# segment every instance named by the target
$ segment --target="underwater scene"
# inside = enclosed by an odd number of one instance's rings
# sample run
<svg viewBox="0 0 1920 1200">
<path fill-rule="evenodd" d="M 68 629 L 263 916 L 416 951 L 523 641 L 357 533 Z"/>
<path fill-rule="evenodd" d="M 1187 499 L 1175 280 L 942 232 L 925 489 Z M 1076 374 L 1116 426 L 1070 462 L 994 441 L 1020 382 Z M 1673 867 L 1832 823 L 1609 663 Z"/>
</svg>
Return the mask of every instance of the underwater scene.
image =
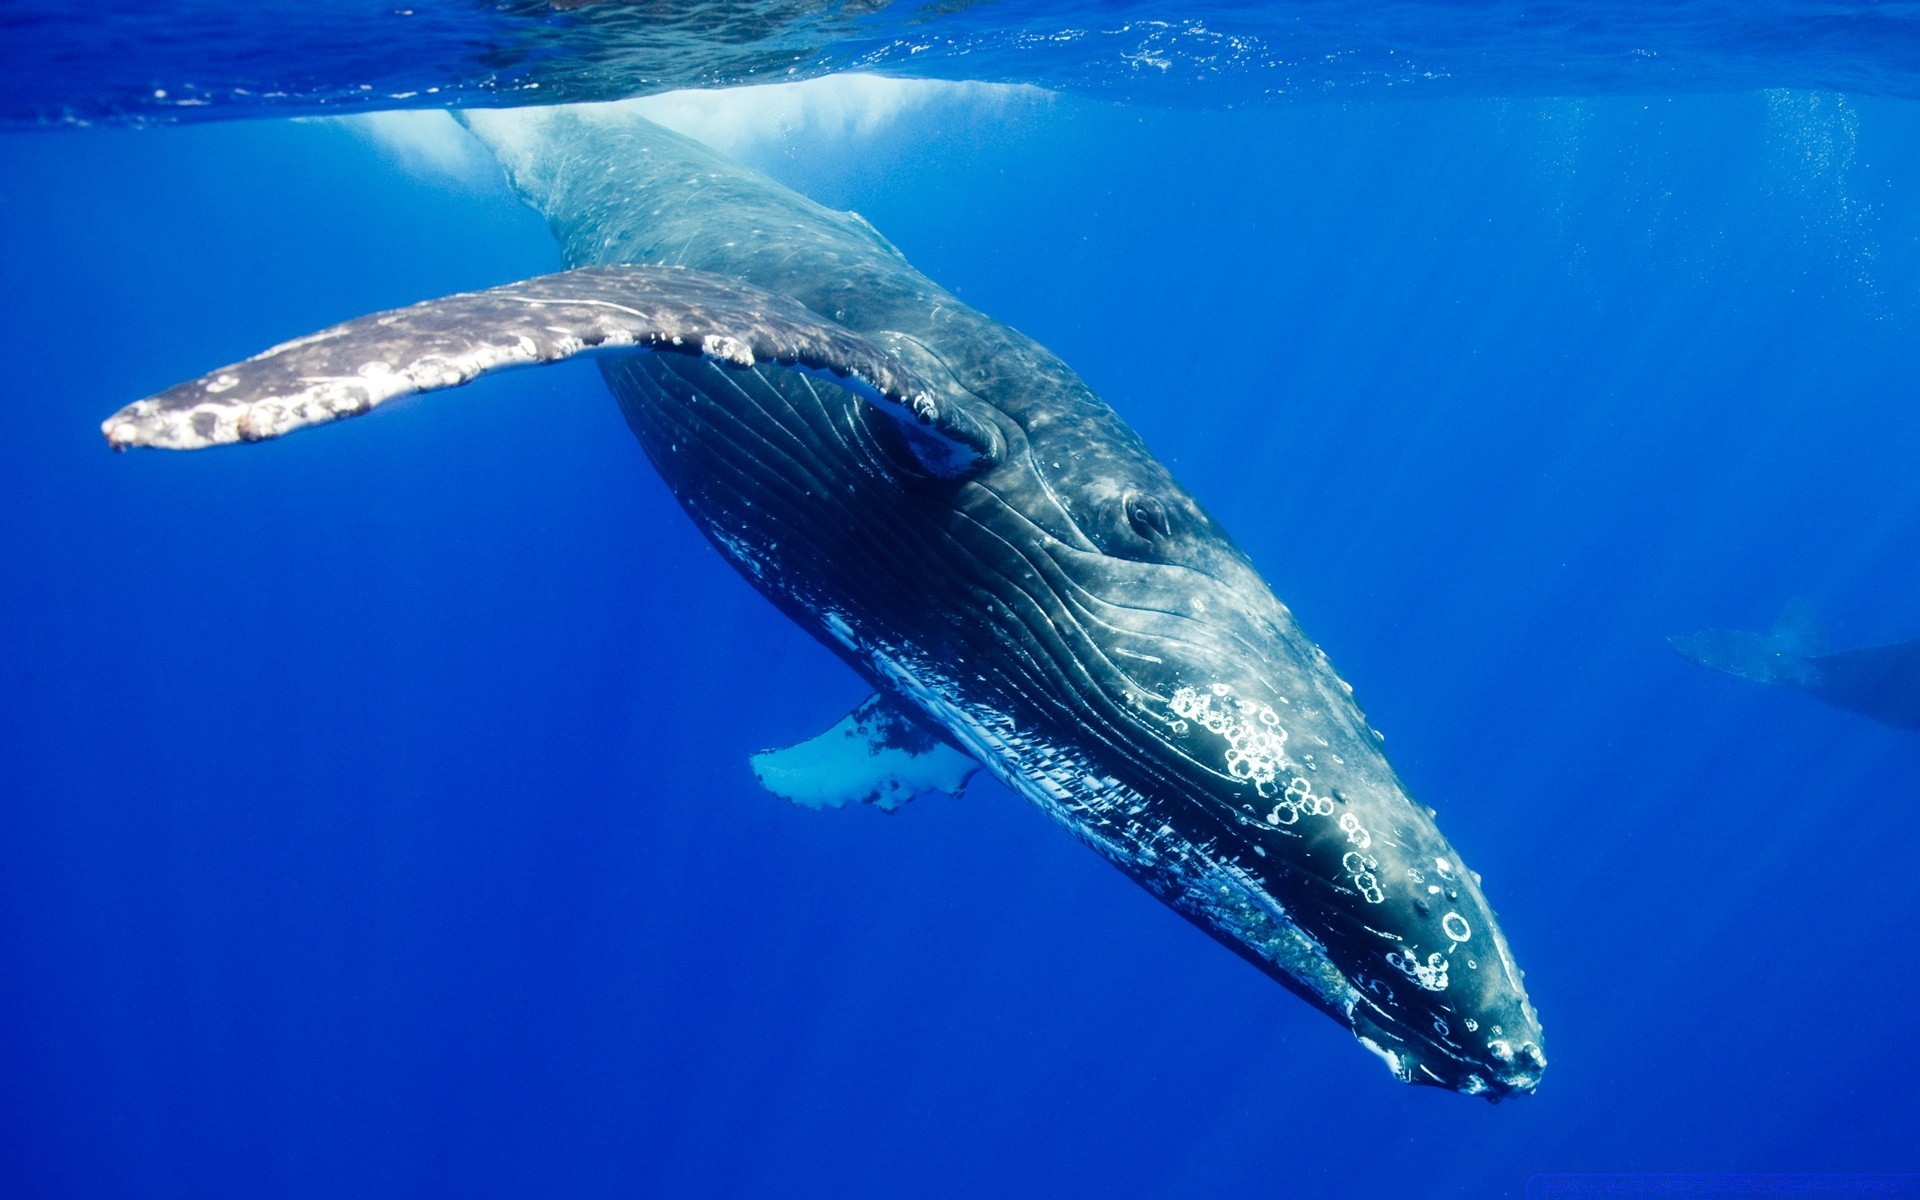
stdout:
<svg viewBox="0 0 1920 1200">
<path fill-rule="evenodd" d="M 1525 1197 L 1570 1194 L 1911 1194 L 1920 1183 L 1920 404 L 1920 11 L 1904 4 L 978 3 L 178 0 L 154 5 L 0 2 L 0 321 L 9 350 L 0 457 L 0 1196 Z"/>
</svg>

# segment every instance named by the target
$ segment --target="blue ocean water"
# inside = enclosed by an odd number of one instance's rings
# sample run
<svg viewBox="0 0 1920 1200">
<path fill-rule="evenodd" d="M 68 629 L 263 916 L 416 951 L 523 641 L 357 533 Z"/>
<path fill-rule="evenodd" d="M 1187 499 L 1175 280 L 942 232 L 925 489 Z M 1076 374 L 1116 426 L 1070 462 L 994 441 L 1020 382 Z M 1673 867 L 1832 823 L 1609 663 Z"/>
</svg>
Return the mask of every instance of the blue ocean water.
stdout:
<svg viewBox="0 0 1920 1200">
<path fill-rule="evenodd" d="M 1701 672 L 1664 641 L 1709 625 L 1764 629 L 1793 597 L 1808 597 L 1849 647 L 1920 635 L 1920 411 L 1911 403 L 1920 308 L 1920 108 L 1898 98 L 1761 88 L 1724 94 L 1348 98 L 1233 106 L 949 92 L 875 118 L 740 138 L 741 155 L 829 204 L 860 210 L 929 275 L 1056 350 L 1125 415 L 1234 534 L 1359 692 L 1398 768 L 1487 884 L 1546 1023 L 1551 1064 L 1539 1094 L 1498 1106 L 1396 1083 L 1347 1034 L 1215 945 L 996 784 L 899 812 L 804 813 L 757 790 L 745 755 L 819 731 L 866 691 L 712 555 L 650 471 L 590 366 L 519 373 L 286 441 L 197 456 L 106 453 L 97 422 L 125 401 L 346 316 L 557 268 L 547 231 L 495 178 L 431 173 L 362 126 L 280 120 L 5 133 L 0 193 L 0 322 L 11 354 L 0 456 L 0 1194 L 11 1196 L 1211 1196 L 1519 1196 L 1531 1171 L 1920 1170 L 1916 954 L 1919 740 L 1796 695 Z"/>
</svg>

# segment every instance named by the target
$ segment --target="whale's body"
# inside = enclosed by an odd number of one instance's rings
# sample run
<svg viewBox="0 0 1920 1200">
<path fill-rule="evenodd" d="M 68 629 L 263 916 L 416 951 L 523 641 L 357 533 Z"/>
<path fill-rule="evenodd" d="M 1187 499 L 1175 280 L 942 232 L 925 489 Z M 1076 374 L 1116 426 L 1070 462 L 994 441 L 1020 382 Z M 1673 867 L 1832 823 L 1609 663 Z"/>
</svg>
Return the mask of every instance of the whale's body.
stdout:
<svg viewBox="0 0 1920 1200">
<path fill-rule="evenodd" d="M 1045 348 L 938 289 L 858 216 L 829 211 L 684 139 L 619 112 L 553 109 L 466 117 L 553 229 L 574 272 L 350 323 L 131 406 L 105 426 L 113 444 L 199 445 L 261 437 L 370 408 L 391 394 L 453 385 L 496 367 L 593 352 L 645 452 L 715 547 L 778 606 L 867 677 L 878 695 L 832 733 L 892 762 L 935 763 L 951 791 L 975 760 L 1169 905 L 1351 1030 L 1403 1079 L 1496 1097 L 1533 1089 L 1545 1062 L 1538 1023 L 1477 879 L 1405 790 L 1347 687 L 1242 554 L 1116 414 Z M 760 764 L 770 787 L 825 760 L 818 750 Z M 894 802 L 920 785 L 894 780 L 864 797 Z"/>
</svg>

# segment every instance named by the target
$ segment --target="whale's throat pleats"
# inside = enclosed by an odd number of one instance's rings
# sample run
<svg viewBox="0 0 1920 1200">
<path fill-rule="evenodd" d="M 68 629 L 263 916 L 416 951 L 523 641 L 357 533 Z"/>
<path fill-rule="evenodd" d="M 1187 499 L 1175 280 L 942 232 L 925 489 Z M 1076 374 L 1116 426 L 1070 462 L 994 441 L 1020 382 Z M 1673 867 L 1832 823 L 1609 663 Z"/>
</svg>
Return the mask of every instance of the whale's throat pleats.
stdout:
<svg viewBox="0 0 1920 1200">
<path fill-rule="evenodd" d="M 1265 862 L 1235 863 L 1240 817 L 1203 799 L 1191 778 L 1167 772 L 1165 747 L 1141 712 L 1160 699 L 1150 664 L 1111 656 L 1116 631 L 1137 626 L 1142 659 L 1172 618 L 1157 610 L 1127 610 L 1101 597 L 1100 566 L 1076 550 L 1062 563 L 995 489 L 994 475 L 955 481 L 902 473 L 857 400 L 830 383 L 778 369 L 742 368 L 689 357 L 606 359 L 602 369 L 640 443 L 682 504 L 721 553 L 794 619 L 855 664 L 877 687 L 914 705 L 996 775 L 1205 929 L 1324 1009 L 1343 1016 L 1351 1000 L 1320 946 L 1300 934 L 1272 896 L 1279 879 L 1260 879 Z"/>
<path fill-rule="evenodd" d="M 1081 592 L 987 477 L 951 481 L 903 466 L 884 429 L 857 399 L 830 382 L 786 371 L 664 356 L 607 360 L 602 367 L 634 432 L 673 492 L 720 551 L 803 627 L 856 658 L 881 687 L 938 691 L 920 702 L 964 706 L 978 720 L 1012 720 L 1023 737 L 1045 729 L 1073 729 L 1084 743 L 1089 732 L 1106 740 L 1115 759 L 1150 774 L 1151 758 L 1134 750 L 1142 735 L 1102 648 L 1088 634 Z M 1145 775 L 1130 782 L 1138 788 L 1154 781 Z"/>
</svg>

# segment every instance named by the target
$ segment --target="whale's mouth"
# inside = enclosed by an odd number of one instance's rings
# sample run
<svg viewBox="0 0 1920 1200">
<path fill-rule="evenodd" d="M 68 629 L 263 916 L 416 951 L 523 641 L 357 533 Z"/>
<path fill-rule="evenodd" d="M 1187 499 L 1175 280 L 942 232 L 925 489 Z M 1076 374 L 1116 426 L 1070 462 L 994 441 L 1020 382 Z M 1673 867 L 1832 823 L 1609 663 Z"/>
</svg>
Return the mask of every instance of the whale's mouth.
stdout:
<svg viewBox="0 0 1920 1200">
<path fill-rule="evenodd" d="M 1370 1037 L 1362 1035 L 1357 1040 L 1384 1060 L 1396 1076 L 1406 1083 L 1436 1087 L 1469 1095 L 1481 1096 L 1494 1103 L 1517 1096 L 1530 1095 L 1538 1088 L 1547 1062 L 1537 1043 L 1528 1042 L 1514 1052 L 1512 1063 L 1466 1065 L 1450 1060 L 1424 1060 L 1409 1053 L 1387 1049 Z"/>
<path fill-rule="evenodd" d="M 1532 1094 L 1537 1088 L 1547 1065 L 1544 1053 L 1537 1042 L 1528 1041 L 1511 1049 L 1512 1057 L 1504 1073 L 1495 1075 L 1489 1084 L 1488 1099 L 1494 1102 L 1512 1096 Z M 1496 1056 L 1500 1050 L 1495 1047 Z"/>
<path fill-rule="evenodd" d="M 1356 1013 L 1353 1030 L 1358 1042 L 1385 1062 L 1391 1072 L 1403 1082 L 1485 1097 L 1491 1102 L 1532 1094 L 1537 1088 L 1548 1064 L 1536 1029 L 1486 1038 L 1483 1052 L 1464 1054 L 1438 1046 L 1425 1038 L 1407 1037 L 1395 1023 L 1377 1024 Z"/>
</svg>

